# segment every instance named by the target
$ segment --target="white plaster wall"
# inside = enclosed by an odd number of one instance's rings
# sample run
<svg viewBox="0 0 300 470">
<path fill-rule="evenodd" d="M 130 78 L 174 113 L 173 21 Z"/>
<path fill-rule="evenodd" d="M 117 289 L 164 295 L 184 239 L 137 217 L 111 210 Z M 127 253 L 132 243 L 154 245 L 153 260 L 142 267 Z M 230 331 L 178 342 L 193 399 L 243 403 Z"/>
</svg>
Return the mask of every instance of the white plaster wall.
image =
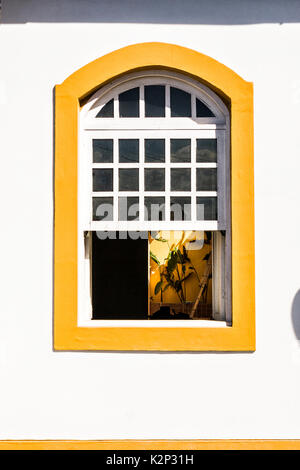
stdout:
<svg viewBox="0 0 300 470">
<path fill-rule="evenodd" d="M 101 23 L 101 3 L 105 20 L 108 2 L 84 2 L 97 8 L 92 22 L 67 21 L 65 11 L 49 2 L 7 0 L 3 2 L 3 23 L 0 27 L 0 193 L 1 215 L 0 246 L 0 439 L 236 438 L 300 438 L 300 350 L 299 343 L 300 305 L 298 291 L 300 287 L 300 231 L 299 216 L 300 194 L 300 146 L 299 142 L 300 72 L 299 49 L 300 25 L 296 23 L 279 24 L 284 2 L 274 2 L 277 23 L 267 23 L 267 17 L 257 24 L 247 24 L 247 4 L 251 11 L 250 2 L 244 2 L 243 21 L 235 19 L 234 2 L 229 2 L 234 25 L 210 20 L 212 24 L 201 24 L 201 15 L 192 22 L 182 14 L 188 24 L 181 24 L 180 11 L 173 13 L 175 24 L 166 24 L 167 9 L 162 12 L 165 24 L 147 22 L 149 8 L 144 10 L 144 23 L 129 23 L 129 14 L 134 2 L 123 2 L 125 24 L 120 12 L 111 8 L 109 22 Z M 111 51 L 130 44 L 154 40 L 182 45 L 209 55 L 231 68 L 245 79 L 254 82 L 255 100 L 255 163 L 256 287 L 257 351 L 253 353 L 196 353 L 166 354 L 150 353 L 52 352 L 53 254 L 53 87 L 84 64 Z M 28 22 L 14 22 L 13 17 L 21 12 L 28 16 Z M 75 14 L 79 2 L 63 1 Z"/>
</svg>

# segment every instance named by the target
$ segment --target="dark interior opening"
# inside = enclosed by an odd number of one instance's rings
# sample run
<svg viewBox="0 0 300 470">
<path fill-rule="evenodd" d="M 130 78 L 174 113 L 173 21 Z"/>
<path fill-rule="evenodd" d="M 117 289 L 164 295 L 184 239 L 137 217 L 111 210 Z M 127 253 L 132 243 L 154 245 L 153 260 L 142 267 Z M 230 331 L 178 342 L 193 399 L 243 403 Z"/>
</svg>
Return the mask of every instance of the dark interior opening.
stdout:
<svg viewBox="0 0 300 470">
<path fill-rule="evenodd" d="M 147 319 L 148 315 L 148 238 L 131 239 L 128 232 L 110 232 L 110 238 L 100 239 L 96 232 L 92 233 L 92 299 L 93 319 Z M 104 238 L 102 231 L 101 238 Z"/>
</svg>

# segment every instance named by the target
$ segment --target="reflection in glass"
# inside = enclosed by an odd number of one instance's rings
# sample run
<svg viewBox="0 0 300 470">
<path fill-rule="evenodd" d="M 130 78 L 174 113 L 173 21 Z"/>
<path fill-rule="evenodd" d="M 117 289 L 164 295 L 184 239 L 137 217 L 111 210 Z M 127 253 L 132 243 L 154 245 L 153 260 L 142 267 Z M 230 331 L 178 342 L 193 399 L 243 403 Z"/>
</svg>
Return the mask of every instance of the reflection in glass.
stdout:
<svg viewBox="0 0 300 470">
<path fill-rule="evenodd" d="M 114 107 L 113 105 L 114 101 L 112 98 L 110 101 L 106 103 L 98 113 L 96 116 L 96 118 L 113 118 L 114 116 Z"/>
<path fill-rule="evenodd" d="M 144 198 L 145 214 L 145 220 L 155 220 L 153 221 L 165 220 L 165 198 L 163 197 L 146 197 Z"/>
<path fill-rule="evenodd" d="M 138 191 L 139 189 L 139 170 L 137 169 L 119 169 L 119 190 L 122 191 Z"/>
<path fill-rule="evenodd" d="M 165 169 L 163 168 L 147 168 L 143 171 L 145 171 L 145 191 L 164 191 L 165 189 Z"/>
<path fill-rule="evenodd" d="M 113 161 L 113 140 L 111 139 L 93 139 L 93 162 L 96 163 L 112 163 Z"/>
<path fill-rule="evenodd" d="M 171 87 L 170 92 L 171 113 L 171 117 L 191 117 L 191 95 L 188 93 L 184 91 L 177 88 Z"/>
<path fill-rule="evenodd" d="M 217 197 L 197 197 L 197 220 L 217 220 Z"/>
<path fill-rule="evenodd" d="M 217 162 L 217 139 L 197 139 L 197 149 L 196 158 L 197 162 Z"/>
<path fill-rule="evenodd" d="M 119 162 L 122 163 L 134 163 L 139 162 L 139 140 L 137 139 L 119 139 Z"/>
<path fill-rule="evenodd" d="M 215 117 L 215 116 L 212 112 L 203 102 L 198 99 L 196 99 L 196 117 Z"/>
<path fill-rule="evenodd" d="M 159 162 L 165 162 L 165 139 L 145 139 L 145 161 L 146 163 Z"/>
<path fill-rule="evenodd" d="M 212 318 L 212 280 L 213 274 L 211 270 L 212 244 L 212 233 L 201 231 L 161 231 L 155 233 L 151 232 L 149 239 L 150 263 L 150 280 L 149 284 L 150 310 L 150 319 L 156 320 L 169 319 L 167 320 L 187 319 Z"/>
<path fill-rule="evenodd" d="M 93 220 L 95 221 L 106 220 L 110 221 L 113 220 L 113 197 L 94 197 L 93 200 Z"/>
<path fill-rule="evenodd" d="M 170 202 L 170 219 L 173 221 L 187 220 L 191 220 L 191 198 L 189 197 L 171 197 Z"/>
<path fill-rule="evenodd" d="M 113 170 L 111 169 L 93 169 L 93 191 L 112 191 L 113 189 Z"/>
<path fill-rule="evenodd" d="M 171 139 L 171 162 L 175 163 L 178 162 L 191 162 L 191 140 L 189 139 Z"/>
<path fill-rule="evenodd" d="M 172 168 L 171 171 L 171 191 L 190 191 L 191 189 L 191 169 L 187 168 Z"/>
<path fill-rule="evenodd" d="M 152 85 L 148 86 L 145 86 L 144 92 L 145 94 L 145 117 L 165 117 L 165 86 L 159 85 Z"/>
<path fill-rule="evenodd" d="M 134 88 L 132 89 L 124 92 L 119 95 L 119 113 L 120 117 L 139 117 L 139 88 Z"/>
<path fill-rule="evenodd" d="M 120 221 L 124 221 L 139 220 L 139 198 L 137 197 L 119 197 L 118 200 L 118 220 Z"/>
<path fill-rule="evenodd" d="M 215 168 L 197 168 L 197 181 L 196 185 L 197 191 L 217 191 L 217 169 Z"/>
</svg>

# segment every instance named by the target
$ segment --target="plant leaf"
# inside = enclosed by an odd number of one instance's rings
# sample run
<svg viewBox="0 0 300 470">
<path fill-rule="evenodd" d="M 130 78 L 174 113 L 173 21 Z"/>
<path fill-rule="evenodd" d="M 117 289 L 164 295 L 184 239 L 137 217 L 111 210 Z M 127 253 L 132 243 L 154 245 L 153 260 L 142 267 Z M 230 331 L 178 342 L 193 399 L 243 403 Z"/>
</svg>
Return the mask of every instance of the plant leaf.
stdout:
<svg viewBox="0 0 300 470">
<path fill-rule="evenodd" d="M 184 262 L 184 257 L 181 252 L 180 249 L 178 249 L 177 254 L 180 264 L 182 264 L 183 266 Z"/>
<path fill-rule="evenodd" d="M 187 276 L 186 276 L 181 280 L 184 281 L 188 279 L 188 278 L 194 274 L 195 273 L 190 272 L 192 273 L 187 274 Z"/>
<path fill-rule="evenodd" d="M 187 254 L 187 251 L 184 245 L 183 246 L 183 253 L 184 261 L 190 261 L 190 260 Z"/>
<path fill-rule="evenodd" d="M 168 261 L 168 263 L 167 268 L 170 273 L 172 273 L 176 267 L 178 261 L 178 257 L 176 252 L 172 250 L 170 258 Z"/>
<path fill-rule="evenodd" d="M 181 282 L 180 280 L 176 280 L 174 285 L 175 289 L 177 292 L 182 291 L 182 287 Z"/>
<path fill-rule="evenodd" d="M 207 231 L 205 232 L 206 238 L 205 236 L 204 244 L 210 244 L 212 236 L 211 238 L 211 232 Z"/>
<path fill-rule="evenodd" d="M 170 287 L 172 287 L 170 283 L 168 283 L 162 290 L 162 292 L 164 292 Z"/>
<path fill-rule="evenodd" d="M 159 266 L 160 266 L 160 262 L 154 253 L 150 251 L 150 258 Z"/>
<path fill-rule="evenodd" d="M 156 285 L 154 291 L 155 295 L 156 295 L 161 291 L 163 283 L 163 281 L 159 281 Z"/>
<path fill-rule="evenodd" d="M 159 238 L 155 238 L 156 241 L 164 242 L 164 243 L 168 241 L 169 240 L 164 239 L 160 237 Z"/>
</svg>

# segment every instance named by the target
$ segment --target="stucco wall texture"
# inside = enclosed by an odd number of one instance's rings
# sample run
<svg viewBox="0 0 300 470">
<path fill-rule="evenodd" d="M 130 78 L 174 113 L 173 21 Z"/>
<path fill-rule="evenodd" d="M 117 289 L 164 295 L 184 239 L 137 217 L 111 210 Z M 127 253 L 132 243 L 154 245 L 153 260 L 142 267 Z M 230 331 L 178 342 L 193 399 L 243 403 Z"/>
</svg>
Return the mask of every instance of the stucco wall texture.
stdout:
<svg viewBox="0 0 300 470">
<path fill-rule="evenodd" d="M 299 152 L 300 67 L 299 57 L 300 13 L 297 2 L 272 2 L 272 10 L 259 6 L 255 11 L 251 1 L 229 1 L 226 13 L 217 1 L 213 12 L 211 2 L 158 2 L 157 9 L 143 2 L 108 2 L 78 1 L 50 2 L 2 1 L 0 95 L 0 199 L 1 203 L 0 336 L 0 439 L 299 439 L 300 343 L 299 259 L 300 255 L 299 186 L 300 157 Z M 152 41 L 171 43 L 197 50 L 221 62 L 254 85 L 256 304 L 256 351 L 251 353 L 151 353 L 53 352 L 53 88 L 73 72 L 94 59 L 127 45 Z"/>
</svg>

